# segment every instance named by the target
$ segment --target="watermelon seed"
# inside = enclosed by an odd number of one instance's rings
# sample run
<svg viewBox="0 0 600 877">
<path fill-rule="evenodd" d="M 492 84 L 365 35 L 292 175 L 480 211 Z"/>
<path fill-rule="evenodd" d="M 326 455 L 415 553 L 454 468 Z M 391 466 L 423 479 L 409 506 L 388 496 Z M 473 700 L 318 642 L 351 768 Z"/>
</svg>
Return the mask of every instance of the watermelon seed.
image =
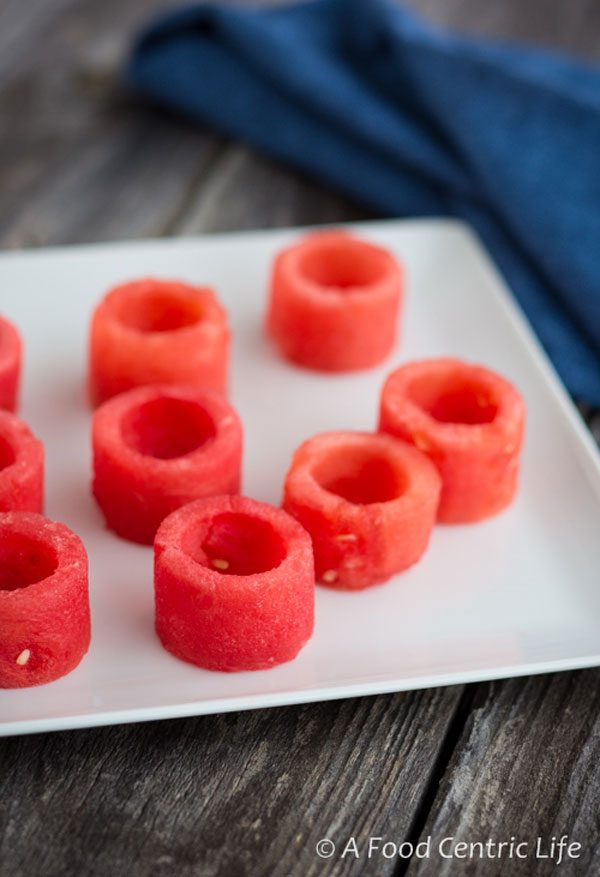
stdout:
<svg viewBox="0 0 600 877">
<path fill-rule="evenodd" d="M 345 534 L 340 534 L 335 537 L 336 541 L 343 542 L 355 542 L 357 539 L 357 535 L 350 533 Z"/>
<path fill-rule="evenodd" d="M 30 649 L 26 648 L 20 653 L 16 659 L 16 663 L 20 666 L 26 665 L 29 660 L 31 654 Z"/>
<path fill-rule="evenodd" d="M 428 446 L 426 441 L 418 435 L 414 435 L 412 438 L 414 444 L 419 450 L 424 451 L 428 451 Z"/>
<path fill-rule="evenodd" d="M 360 567 L 361 563 L 359 559 L 355 557 L 349 557 L 343 560 L 343 565 L 346 570 L 356 569 Z"/>
<path fill-rule="evenodd" d="M 323 573 L 322 578 L 323 582 L 330 583 L 334 582 L 338 576 L 337 572 L 334 570 L 328 570 Z"/>
<path fill-rule="evenodd" d="M 230 565 L 228 561 L 223 559 L 212 559 L 212 565 L 218 570 L 224 571 L 228 569 Z"/>
</svg>

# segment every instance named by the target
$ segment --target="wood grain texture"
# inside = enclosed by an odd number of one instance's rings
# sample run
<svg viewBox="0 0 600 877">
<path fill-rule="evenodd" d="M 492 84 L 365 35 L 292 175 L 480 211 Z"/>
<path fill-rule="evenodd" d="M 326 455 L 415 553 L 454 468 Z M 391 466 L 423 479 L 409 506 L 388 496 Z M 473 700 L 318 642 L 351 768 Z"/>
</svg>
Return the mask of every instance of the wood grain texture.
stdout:
<svg viewBox="0 0 600 877">
<path fill-rule="evenodd" d="M 452 28 L 465 34 L 504 39 L 515 39 L 536 46 L 571 52 L 592 60 L 600 58 L 600 43 L 598 39 L 598 29 L 600 25 L 600 9 L 594 0 L 542 0 L 504 0 L 500 3 L 488 0 L 420 0 L 401 0 L 437 24 Z"/>
<path fill-rule="evenodd" d="M 431 813 L 421 834 L 421 840 L 431 835 L 436 843 L 446 836 L 467 842 L 493 839 L 510 841 L 511 836 L 529 842 L 529 858 L 506 860 L 443 861 L 438 857 L 412 863 L 408 874 L 447 877 L 466 874 L 484 877 L 509 874 L 562 874 L 587 876 L 600 873 L 600 836 L 598 824 L 600 807 L 600 674 L 594 670 L 507 681 L 479 686 L 468 721 L 460 738 Z M 565 835 L 582 845 L 581 856 L 557 867 L 556 863 L 535 857 L 536 837 L 543 836 L 545 854 L 551 837 Z"/>
<path fill-rule="evenodd" d="M 490 868 L 440 870 L 440 861 L 403 863 L 396 860 L 317 859 L 313 844 L 322 836 L 339 843 L 354 835 L 362 844 L 370 833 L 397 841 L 447 833 L 475 841 L 484 833 L 569 833 L 588 844 L 585 859 L 569 874 L 592 874 L 598 867 L 598 724 L 599 672 L 591 672 L 215 717 L 0 740 L 0 874 L 21 877 L 76 875 L 232 875 L 294 875 L 495 874 Z M 6 0 L 0 4 L 0 246 L 22 246 L 337 221 L 370 217 L 368 212 L 300 175 L 202 129 L 138 103 L 118 89 L 118 68 L 131 36 L 154 10 L 180 4 L 178 0 Z M 515 36 L 600 58 L 600 18 L 595 0 L 503 0 L 409 0 L 429 17 L 467 32 Z M 527 870 L 495 873 L 549 873 L 544 864 L 527 861 Z M 582 411 L 599 436 L 598 414 Z"/>
<path fill-rule="evenodd" d="M 208 170 L 222 143 L 219 137 L 134 101 L 119 85 L 119 69 L 130 41 L 147 16 L 161 5 L 157 0 L 128 0 L 127 4 L 111 0 L 98 4 L 87 0 L 58 8 L 32 50 L 26 27 L 19 30 L 21 47 L 13 66 L 5 71 L 0 82 L 0 192 L 0 241 L 9 247 L 161 235 L 169 231 L 199 178 Z"/>
<path fill-rule="evenodd" d="M 189 234 L 321 223 L 332 223 L 374 218 L 373 213 L 297 174 L 277 163 L 259 156 L 242 146 L 234 144 L 223 150 L 211 173 L 199 190 L 196 197 L 191 199 L 176 228 L 177 233 Z"/>
<path fill-rule="evenodd" d="M 362 839 L 373 832 L 397 837 L 406 835 L 435 768 L 437 752 L 458 707 L 462 691 L 459 687 L 415 693 L 117 728 L 0 740 L 0 862 L 13 877 L 42 874 L 63 875 L 229 875 L 255 877 L 278 875 L 363 875 L 363 863 L 352 858 L 320 860 L 314 851 L 317 840 L 326 836 L 340 843 L 355 834 Z M 391 875 L 395 863 L 381 859 L 369 874 Z"/>
</svg>

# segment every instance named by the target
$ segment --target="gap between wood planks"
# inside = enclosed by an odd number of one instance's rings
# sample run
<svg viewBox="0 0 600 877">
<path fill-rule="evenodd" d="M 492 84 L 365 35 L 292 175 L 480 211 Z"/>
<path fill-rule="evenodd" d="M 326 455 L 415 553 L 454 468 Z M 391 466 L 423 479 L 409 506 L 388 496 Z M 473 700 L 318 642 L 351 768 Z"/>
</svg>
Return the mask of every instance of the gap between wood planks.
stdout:
<svg viewBox="0 0 600 877">
<path fill-rule="evenodd" d="M 421 838 L 426 826 L 438 794 L 440 785 L 448 770 L 453 755 L 459 743 L 471 714 L 474 699 L 478 684 L 470 684 L 465 686 L 458 702 L 453 716 L 449 724 L 434 762 L 433 771 L 420 804 L 415 813 L 407 835 L 403 840 L 415 846 Z M 393 872 L 394 877 L 401 877 L 408 873 L 412 859 L 401 859 Z"/>
</svg>

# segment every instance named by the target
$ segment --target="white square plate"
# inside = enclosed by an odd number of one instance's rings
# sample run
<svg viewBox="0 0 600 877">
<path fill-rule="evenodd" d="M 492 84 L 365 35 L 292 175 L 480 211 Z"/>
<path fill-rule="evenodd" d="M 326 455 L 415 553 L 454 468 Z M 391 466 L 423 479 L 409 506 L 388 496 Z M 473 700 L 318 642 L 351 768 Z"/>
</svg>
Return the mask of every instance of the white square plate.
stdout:
<svg viewBox="0 0 600 877">
<path fill-rule="evenodd" d="M 354 225 L 354 231 L 392 250 L 406 265 L 409 280 L 401 345 L 381 368 L 357 375 L 326 376 L 290 367 L 278 358 L 262 332 L 268 274 L 274 253 L 298 235 L 298 229 L 0 254 L 0 310 L 21 327 L 26 347 L 22 416 L 47 445 L 47 516 L 67 523 L 82 537 L 90 556 L 92 644 L 88 655 L 71 675 L 43 687 L 0 692 L 0 734 L 24 733 L 227 711 L 395 691 L 589 666 L 600 663 L 600 460 L 595 445 L 502 282 L 469 230 L 451 221 L 391 222 Z M 105 529 L 90 493 L 89 413 L 84 394 L 87 328 L 93 306 L 110 285 L 143 274 L 214 285 L 229 312 L 234 334 L 232 396 L 246 429 L 244 492 L 258 499 L 279 503 L 282 480 L 294 448 L 306 437 L 327 429 L 372 429 L 375 425 L 379 390 L 385 375 L 399 362 L 424 356 L 455 355 L 490 366 L 513 380 L 527 398 L 528 424 L 520 493 L 514 506 L 499 517 L 474 526 L 436 528 L 428 551 L 418 565 L 385 585 L 355 594 L 318 588 L 315 636 L 295 661 L 268 671 L 233 674 L 205 672 L 177 660 L 162 649 L 153 631 L 152 549 L 124 543 Z"/>
</svg>

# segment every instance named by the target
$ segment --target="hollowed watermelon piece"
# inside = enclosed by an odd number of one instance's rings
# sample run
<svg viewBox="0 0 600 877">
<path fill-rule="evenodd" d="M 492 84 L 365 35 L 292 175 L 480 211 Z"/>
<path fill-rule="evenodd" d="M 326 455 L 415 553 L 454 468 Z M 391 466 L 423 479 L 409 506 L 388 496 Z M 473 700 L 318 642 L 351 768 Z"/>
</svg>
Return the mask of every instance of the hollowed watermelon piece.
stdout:
<svg viewBox="0 0 600 877">
<path fill-rule="evenodd" d="M 68 673 L 78 665 L 88 648 L 90 640 L 90 621 L 88 597 L 88 568 L 86 551 L 80 539 L 63 524 L 52 522 L 40 515 L 26 512 L 0 513 L 0 688 L 20 688 L 50 682 Z"/>
<path fill-rule="evenodd" d="M 285 481 L 283 505 L 310 533 L 313 543 L 317 580 L 330 587 L 352 590 L 365 588 L 384 581 L 415 563 L 421 556 L 427 546 L 436 515 L 441 479 L 431 462 L 415 449 L 388 436 L 354 432 L 332 432 L 318 435 L 302 444 L 295 454 Z"/>
<path fill-rule="evenodd" d="M 94 414 L 92 433 L 94 468 L 93 491 L 109 527 L 122 537 L 140 543 L 151 544 L 159 524 L 168 514 L 188 502 L 202 497 L 239 492 L 242 451 L 242 428 L 238 415 L 231 405 L 219 394 L 188 388 L 162 386 L 139 388 L 106 401 Z"/>
<path fill-rule="evenodd" d="M 44 447 L 41 441 L 34 437 L 28 427 L 14 415 L 6 411 L 0 411 L 0 512 L 19 511 L 42 512 L 44 497 Z"/>
<path fill-rule="evenodd" d="M 226 313 L 211 289 L 194 287 L 178 282 L 147 278 L 122 285 L 109 292 L 95 310 L 91 324 L 89 358 L 89 389 L 92 402 L 95 406 L 117 394 L 139 386 L 158 384 L 186 385 L 226 393 L 230 339 Z"/>
<path fill-rule="evenodd" d="M 6 319 L 0 316 L 0 408 L 13 412 L 17 411 L 22 355 L 22 344 L 20 335 L 15 326 Z"/>
<path fill-rule="evenodd" d="M 389 354 L 395 342 L 403 288 L 402 270 L 392 255 L 385 250 L 340 231 L 316 233 L 281 252 L 275 260 L 271 283 L 267 328 L 284 356 L 294 362 L 313 369 L 335 372 L 368 368 L 377 364 Z"/>
<path fill-rule="evenodd" d="M 442 475 L 442 489 L 438 517 L 441 522 L 450 523 L 473 522 L 494 515 L 511 503 L 517 489 L 519 460 L 524 435 L 525 405 L 521 395 L 508 381 L 489 369 L 454 359 L 444 358 L 411 363 L 399 368 L 389 376 L 382 391 L 380 410 L 380 430 L 412 443 L 430 458 Z"/>
<path fill-rule="evenodd" d="M 194 502 L 178 510 L 163 521 L 155 538 L 155 581 L 156 629 L 163 646 L 178 658 L 210 670 L 231 671 L 266 669 L 294 658 L 311 636 L 314 622 L 314 573 L 312 547 L 309 536 L 296 521 L 280 509 L 243 497 L 221 496 Z"/>
</svg>

